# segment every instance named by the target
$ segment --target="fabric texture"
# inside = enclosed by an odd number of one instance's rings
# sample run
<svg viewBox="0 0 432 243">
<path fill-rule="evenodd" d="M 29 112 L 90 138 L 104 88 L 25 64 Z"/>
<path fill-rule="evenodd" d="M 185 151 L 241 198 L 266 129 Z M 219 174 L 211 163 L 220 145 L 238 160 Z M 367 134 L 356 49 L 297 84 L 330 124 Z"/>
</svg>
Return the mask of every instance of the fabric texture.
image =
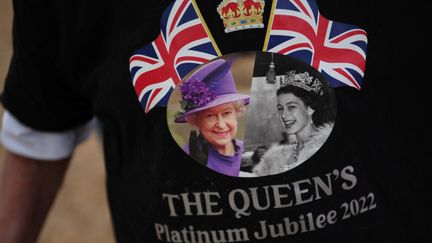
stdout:
<svg viewBox="0 0 432 243">
<path fill-rule="evenodd" d="M 177 145 L 168 128 L 166 108 L 158 107 L 144 114 L 130 80 L 129 59 L 133 52 L 154 40 L 160 33 L 161 14 L 171 1 L 57 1 L 14 0 L 14 55 L 1 99 L 4 106 L 24 127 L 4 128 L 3 142 L 21 140 L 22 134 L 32 134 L 36 131 L 53 132 L 67 136 L 66 151 L 51 158 L 67 156 L 76 142 L 76 137 L 68 132 L 88 121 L 94 116 L 100 120 L 103 134 L 108 196 L 117 241 L 130 243 L 180 241 L 181 231 L 186 230 L 188 236 L 198 237 L 198 232 L 231 232 L 225 239 L 236 235 L 238 229 L 249 229 L 250 242 L 254 242 L 254 232 L 266 223 L 268 236 L 272 229 L 277 230 L 285 222 L 298 222 L 297 228 L 320 222 L 326 226 L 302 233 L 273 238 L 268 237 L 258 242 L 407 242 L 430 242 L 430 202 L 426 199 L 430 191 L 427 155 L 414 159 L 415 151 L 428 151 L 425 134 L 428 109 L 420 104 L 430 104 L 422 99 L 422 91 L 415 79 L 410 83 L 410 74 L 420 73 L 420 82 L 427 76 L 427 62 L 420 62 L 419 56 L 431 44 L 421 23 L 428 23 L 428 14 L 417 14 L 415 18 L 403 18 L 407 13 L 430 10 L 416 5 L 394 5 L 391 12 L 387 6 L 379 7 L 377 1 L 317 1 L 321 14 L 331 19 L 359 26 L 367 31 L 369 42 L 364 86 L 361 92 L 347 87 L 336 88 L 338 114 L 332 134 L 321 151 L 296 169 L 275 175 L 257 178 L 236 178 L 213 172 L 194 161 Z M 222 54 L 244 51 L 262 50 L 266 28 L 225 33 L 223 23 L 216 10 L 221 1 L 196 1 Z M 346 219 L 341 218 L 352 211 L 348 206 L 366 201 L 377 208 Z M 269 21 L 272 1 L 266 1 L 263 19 L 265 25 Z M 339 216 L 333 225 L 324 220 L 336 210 Z M 307 201 L 310 197 L 315 201 L 287 207 L 293 199 Z M 345 191 L 350 181 L 343 180 L 341 170 L 348 179 L 356 178 L 355 186 Z M 309 182 L 332 186 L 317 192 Z M 49 142 L 48 150 L 56 150 L 56 143 Z M 28 149 L 38 145 L 31 137 Z M 236 213 L 243 211 L 248 216 L 236 217 Z M 5 145 L 9 150 L 23 145 Z M 293 194 L 293 182 L 297 187 L 299 194 Z M 173 198 L 171 209 L 166 196 Z M 307 1 L 287 1 L 288 5 Z M 205 201 L 208 207 L 197 210 Z M 408 94 L 415 94 L 415 98 L 407 98 Z M 172 216 L 170 209 L 175 210 L 176 216 Z M 29 156 L 42 153 L 38 150 Z M 316 30 L 311 29 L 308 33 L 314 34 Z M 204 213 L 218 214 L 209 216 Z"/>
</svg>

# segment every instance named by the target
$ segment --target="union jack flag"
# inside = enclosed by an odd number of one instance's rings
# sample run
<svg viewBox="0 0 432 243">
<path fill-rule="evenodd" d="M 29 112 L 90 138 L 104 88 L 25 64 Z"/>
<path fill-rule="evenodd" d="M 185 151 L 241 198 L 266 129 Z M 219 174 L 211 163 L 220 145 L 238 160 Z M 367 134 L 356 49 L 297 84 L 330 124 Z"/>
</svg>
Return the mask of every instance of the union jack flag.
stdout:
<svg viewBox="0 0 432 243">
<path fill-rule="evenodd" d="M 354 87 L 360 90 L 365 68 L 367 39 L 366 32 L 356 26 L 332 21 L 320 15 L 318 8 L 314 0 L 274 0 L 276 5 L 272 18 L 269 24 L 270 30 L 266 43 L 262 50 L 287 55 L 301 60 L 311 65 L 321 72 L 330 83 L 333 88 L 346 85 Z M 161 20 L 161 33 L 152 43 L 138 50 L 130 59 L 130 68 L 133 84 L 141 105 L 146 113 L 155 106 L 166 106 L 171 92 L 186 74 L 199 65 L 217 57 L 220 53 L 212 42 L 210 34 L 206 32 L 205 24 L 199 19 L 198 11 L 191 0 L 177 0 L 166 9 Z"/>
<path fill-rule="evenodd" d="M 138 50 L 130 59 L 130 70 L 134 87 L 137 95 L 143 108 L 146 113 L 155 106 L 166 106 L 170 94 L 183 77 L 198 65 L 206 62 L 218 56 L 217 51 L 213 45 L 209 36 L 206 31 L 204 26 L 200 20 L 191 0 L 178 0 L 173 3 L 164 11 L 161 21 L 161 33 L 152 43 Z"/>
<path fill-rule="evenodd" d="M 360 90 L 365 68 L 367 37 L 365 31 L 355 26 L 347 24 L 331 21 L 320 15 L 318 8 L 314 0 L 278 0 L 274 14 L 268 44 L 264 49 L 271 52 L 292 56 L 305 62 L 311 65 L 322 73 L 329 82 L 332 87 L 337 87 L 345 85 L 351 86 Z"/>
</svg>

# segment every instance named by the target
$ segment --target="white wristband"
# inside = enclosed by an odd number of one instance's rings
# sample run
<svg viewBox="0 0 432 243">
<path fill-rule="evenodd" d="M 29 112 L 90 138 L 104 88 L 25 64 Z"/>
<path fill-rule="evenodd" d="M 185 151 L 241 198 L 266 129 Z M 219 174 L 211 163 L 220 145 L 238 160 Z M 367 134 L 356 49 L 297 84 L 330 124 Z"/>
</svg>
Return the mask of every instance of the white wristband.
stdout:
<svg viewBox="0 0 432 243">
<path fill-rule="evenodd" d="M 49 132 L 39 131 L 26 126 L 20 122 L 11 114 L 7 111 L 5 111 L 3 117 L 3 124 L 0 136 L 1 142 L 6 149 L 14 153 L 30 158 L 40 160 L 57 160 L 67 158 L 71 155 L 78 144 L 88 138 L 95 125 L 95 118 L 85 124 L 74 129 L 61 132 Z"/>
</svg>

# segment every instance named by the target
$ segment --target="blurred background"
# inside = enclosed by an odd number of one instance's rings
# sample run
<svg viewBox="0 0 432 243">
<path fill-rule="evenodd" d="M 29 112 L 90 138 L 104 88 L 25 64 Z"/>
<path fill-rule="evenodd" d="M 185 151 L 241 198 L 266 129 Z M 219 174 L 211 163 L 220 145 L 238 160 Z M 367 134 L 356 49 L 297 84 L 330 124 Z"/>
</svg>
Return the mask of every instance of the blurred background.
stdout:
<svg viewBox="0 0 432 243">
<path fill-rule="evenodd" d="M 96 242 L 115 243 L 114 239 L 107 202 L 105 186 L 105 175 L 102 151 L 100 139 L 95 132 L 89 139 L 78 147 L 65 178 L 64 184 L 57 198 L 45 224 L 42 232 L 37 243 L 92 243 Z M 3 84 L 7 71 L 12 52 L 12 41 L 11 37 L 12 27 L 12 0 L 0 0 L 0 93 L 3 89 Z M 0 144 L 0 174 L 3 167 L 3 149 Z M 0 106 L 0 117 L 1 119 L 4 109 Z"/>
</svg>

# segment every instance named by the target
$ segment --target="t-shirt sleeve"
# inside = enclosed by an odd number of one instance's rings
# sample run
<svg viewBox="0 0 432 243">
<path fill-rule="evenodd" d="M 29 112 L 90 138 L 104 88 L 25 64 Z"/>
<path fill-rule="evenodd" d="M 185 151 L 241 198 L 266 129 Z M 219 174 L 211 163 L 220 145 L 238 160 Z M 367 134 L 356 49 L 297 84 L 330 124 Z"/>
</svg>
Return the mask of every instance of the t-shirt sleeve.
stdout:
<svg viewBox="0 0 432 243">
<path fill-rule="evenodd" d="M 75 128 L 61 132 L 46 132 L 33 129 L 23 124 L 7 111 L 3 115 L 3 123 L 0 134 L 1 142 L 4 147 L 9 151 L 29 158 L 49 161 L 63 159 L 71 156 L 76 146 L 87 138 L 88 138 L 96 123 L 95 119 Z"/>
<path fill-rule="evenodd" d="M 62 1 L 48 0 L 43 2 L 32 0 L 14 0 L 13 39 L 13 54 L 0 98 L 2 104 L 7 111 L 4 115 L 4 122 L 1 133 L 1 140 L 4 147 L 12 152 L 32 158 L 46 160 L 56 160 L 70 156 L 76 145 L 80 141 L 90 133 L 94 115 L 92 106 L 95 89 L 95 82 L 98 68 L 102 61 L 106 59 L 108 24 L 104 19 L 109 15 L 104 11 L 96 11 L 99 7 L 96 3 L 86 2 L 85 8 L 79 4 L 72 4 Z"/>
<path fill-rule="evenodd" d="M 13 36 L 13 53 L 1 99 L 3 106 L 21 122 L 25 125 L 38 130 L 54 132 L 72 129 L 89 121 L 93 118 L 92 99 L 98 74 L 98 68 L 106 58 L 109 40 L 107 36 L 110 31 L 106 28 L 110 25 L 104 21 L 108 14 L 104 11 L 98 11 L 95 3 L 87 3 L 84 8 L 78 4 L 69 4 L 63 1 L 48 0 L 43 3 L 33 0 L 15 0 L 14 5 Z"/>
</svg>

